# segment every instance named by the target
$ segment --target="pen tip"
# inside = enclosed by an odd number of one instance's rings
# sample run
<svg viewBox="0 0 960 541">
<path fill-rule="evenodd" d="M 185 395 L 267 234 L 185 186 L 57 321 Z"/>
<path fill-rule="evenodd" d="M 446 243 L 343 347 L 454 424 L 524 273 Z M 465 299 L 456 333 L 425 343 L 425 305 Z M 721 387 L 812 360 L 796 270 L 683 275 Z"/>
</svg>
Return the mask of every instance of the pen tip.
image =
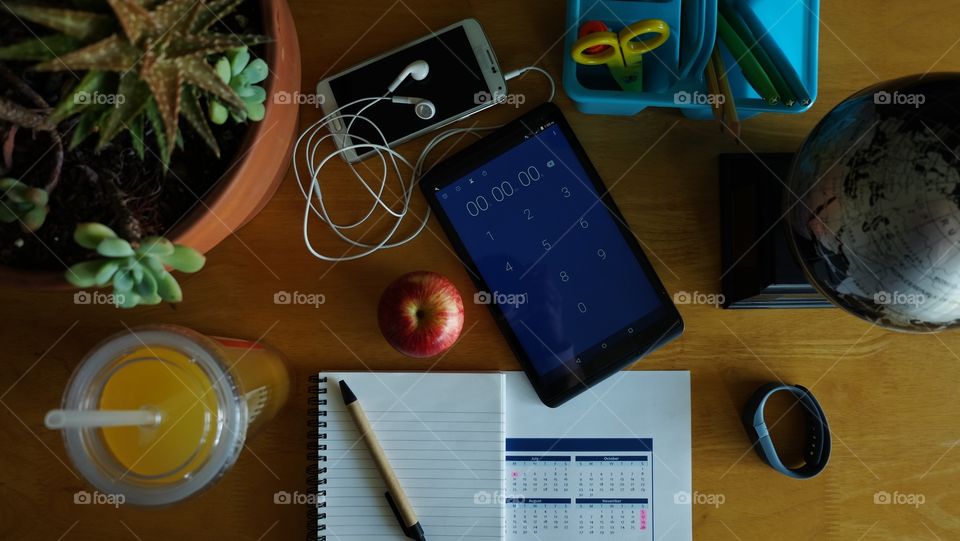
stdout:
<svg viewBox="0 0 960 541">
<path fill-rule="evenodd" d="M 344 404 L 348 405 L 358 400 L 353 392 L 344 380 L 340 380 L 339 385 Z"/>
</svg>

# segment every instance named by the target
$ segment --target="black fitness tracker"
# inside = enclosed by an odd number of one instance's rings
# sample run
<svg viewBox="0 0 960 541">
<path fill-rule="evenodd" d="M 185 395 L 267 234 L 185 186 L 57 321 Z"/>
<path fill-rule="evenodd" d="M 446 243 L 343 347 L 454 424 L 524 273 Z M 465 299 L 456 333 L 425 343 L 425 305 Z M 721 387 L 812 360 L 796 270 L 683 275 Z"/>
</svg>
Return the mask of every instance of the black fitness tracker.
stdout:
<svg viewBox="0 0 960 541">
<path fill-rule="evenodd" d="M 762 386 L 754 393 L 744 408 L 742 421 L 755 449 L 762 460 L 775 470 L 790 477 L 798 479 L 808 479 L 818 475 L 828 463 L 831 447 L 831 442 L 827 419 L 820 405 L 809 390 L 801 386 L 776 383 L 770 383 Z M 780 459 L 774 446 L 764 419 L 764 409 L 769 396 L 782 391 L 788 392 L 797 398 L 806 416 L 807 440 L 804 451 L 805 465 L 793 469 L 786 467 Z"/>
</svg>

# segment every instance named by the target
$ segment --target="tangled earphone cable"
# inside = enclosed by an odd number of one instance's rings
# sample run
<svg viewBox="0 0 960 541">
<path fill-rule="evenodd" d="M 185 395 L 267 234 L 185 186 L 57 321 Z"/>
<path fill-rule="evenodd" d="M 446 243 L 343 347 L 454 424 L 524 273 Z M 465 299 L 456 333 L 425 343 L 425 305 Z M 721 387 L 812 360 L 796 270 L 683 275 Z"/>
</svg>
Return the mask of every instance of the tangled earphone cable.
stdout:
<svg viewBox="0 0 960 541">
<path fill-rule="evenodd" d="M 377 251 L 402 246 L 417 237 L 426 226 L 430 213 L 428 208 L 414 231 L 402 238 L 395 237 L 410 209 L 411 200 L 417 184 L 424 172 L 424 165 L 429 154 L 442 142 L 457 134 L 469 134 L 480 138 L 481 132 L 497 129 L 503 125 L 467 128 L 453 128 L 442 131 L 428 142 L 416 162 L 412 163 L 397 151 L 389 147 L 386 137 L 376 123 L 362 115 L 365 110 L 382 100 L 397 101 L 390 96 L 392 89 L 382 96 L 359 99 L 342 106 L 326 115 L 306 129 L 297 139 L 293 155 L 293 168 L 300 190 L 306 201 L 303 223 L 304 242 L 309 252 L 319 259 L 331 262 L 351 261 L 365 257 Z M 374 151 L 382 166 L 379 187 L 374 188 L 353 164 L 348 164 L 351 172 L 373 199 L 372 204 L 357 221 L 342 223 L 334 221 L 327 208 L 319 176 L 326 163 L 350 151 Z M 335 135 L 333 131 L 320 135 L 334 119 L 349 120 L 347 133 L 356 121 L 366 122 L 375 130 L 381 142 L 376 142 L 354 135 L 349 135 L 354 143 L 337 149 L 320 158 L 320 146 Z M 328 226 L 334 234 L 349 245 L 341 256 L 323 254 L 312 244 L 309 229 L 312 215 Z M 377 243 L 372 244 L 347 235 L 352 230 L 367 222 L 379 207 L 395 220 L 386 235 Z M 397 178 L 401 196 L 399 209 L 393 208 L 382 199 L 391 169 Z M 511 80 L 528 71 L 536 71 L 546 76 L 550 84 L 549 102 L 554 100 L 555 82 L 548 72 L 536 66 L 529 66 L 505 73 L 505 80 Z M 302 151 L 310 186 L 305 184 L 298 161 Z M 365 103 L 356 114 L 340 114 L 343 109 Z M 429 101 L 413 98 L 401 98 L 409 101 L 397 102 L 415 104 Z M 411 169 L 409 180 L 405 180 L 401 165 Z M 358 253 L 346 255 L 352 248 L 361 248 Z"/>
</svg>

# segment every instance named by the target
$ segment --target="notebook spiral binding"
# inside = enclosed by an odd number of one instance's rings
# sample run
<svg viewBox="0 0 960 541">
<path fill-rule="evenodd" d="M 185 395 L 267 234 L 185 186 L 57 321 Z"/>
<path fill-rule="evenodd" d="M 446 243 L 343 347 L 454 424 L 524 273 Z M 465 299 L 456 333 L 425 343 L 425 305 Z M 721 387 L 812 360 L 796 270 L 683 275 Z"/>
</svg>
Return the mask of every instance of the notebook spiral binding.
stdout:
<svg viewBox="0 0 960 541">
<path fill-rule="evenodd" d="M 326 518 L 326 490 L 320 488 L 327 484 L 326 476 L 327 468 L 319 465 L 327 461 L 326 451 L 327 445 L 321 444 L 319 440 L 325 440 L 327 424 L 324 419 L 327 415 L 326 407 L 327 403 L 327 378 L 316 375 L 308 377 L 311 385 L 308 386 L 307 455 L 308 465 L 305 473 L 306 477 L 307 493 L 314 496 L 310 499 L 316 504 L 307 507 L 307 539 L 313 541 L 327 541 L 324 533 L 326 526 L 323 522 Z M 316 417 L 312 415 L 315 411 Z"/>
</svg>

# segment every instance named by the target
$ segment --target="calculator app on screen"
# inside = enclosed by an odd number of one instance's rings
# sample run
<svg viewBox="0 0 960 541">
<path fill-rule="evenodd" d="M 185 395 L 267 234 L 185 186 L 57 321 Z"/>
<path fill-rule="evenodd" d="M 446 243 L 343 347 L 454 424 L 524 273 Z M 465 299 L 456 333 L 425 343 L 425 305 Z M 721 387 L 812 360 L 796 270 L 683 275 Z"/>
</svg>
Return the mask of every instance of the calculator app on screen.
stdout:
<svg viewBox="0 0 960 541">
<path fill-rule="evenodd" d="M 538 373 L 547 374 L 564 363 L 575 363 L 578 353 L 607 346 L 607 341 L 635 332 L 633 325 L 662 305 L 658 295 L 604 203 L 560 127 L 553 123 L 528 136 L 525 140 L 453 182 L 438 189 L 435 196 L 489 289 L 474 296 L 478 303 L 497 303 Z"/>
</svg>

